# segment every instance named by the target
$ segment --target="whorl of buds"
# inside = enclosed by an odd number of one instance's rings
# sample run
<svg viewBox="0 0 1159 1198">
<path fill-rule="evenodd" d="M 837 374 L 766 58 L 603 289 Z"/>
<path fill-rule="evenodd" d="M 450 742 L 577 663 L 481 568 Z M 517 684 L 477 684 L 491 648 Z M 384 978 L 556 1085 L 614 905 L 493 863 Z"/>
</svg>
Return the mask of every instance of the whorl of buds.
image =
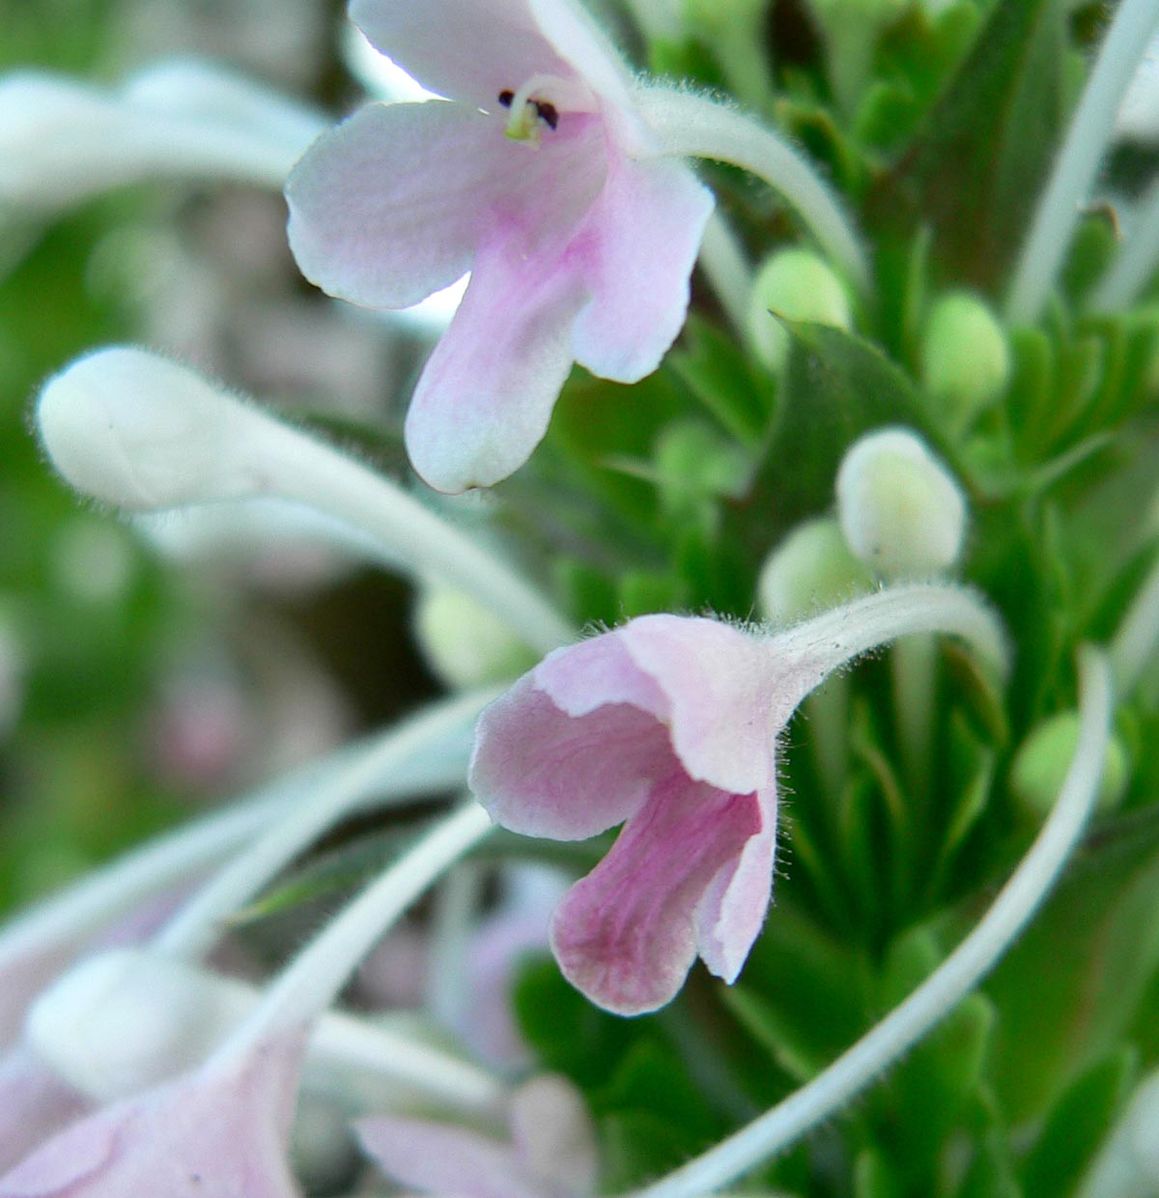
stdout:
<svg viewBox="0 0 1159 1198">
<path fill-rule="evenodd" d="M 954 566 L 962 552 L 967 516 L 966 503 L 959 485 L 943 464 L 914 433 L 902 428 L 887 428 L 864 436 L 850 448 L 841 464 L 837 479 L 838 515 L 846 540 L 853 553 L 879 577 L 892 581 L 935 577 Z"/>
<path fill-rule="evenodd" d="M 467 594 L 450 587 L 433 583 L 422 587 L 414 613 L 414 627 L 418 644 L 430 668 L 443 683 L 452 690 L 469 689 L 512 680 L 533 666 L 538 659 L 509 624 L 501 620 Z"/>
<path fill-rule="evenodd" d="M 983 411 L 1001 396 L 1008 383 L 1011 369 L 1010 354 L 1005 333 L 987 306 L 979 299 L 967 293 L 953 293 L 944 296 L 934 305 L 925 326 L 921 347 L 921 367 L 924 384 L 931 397 L 950 419 L 952 426 L 963 431 Z"/>
<path fill-rule="evenodd" d="M 748 319 L 748 332 L 753 349 L 759 359 L 773 371 L 780 371 L 785 366 L 789 345 L 789 337 L 778 318 L 823 324 L 846 330 L 852 326 L 852 316 L 849 298 L 841 280 L 823 258 L 806 249 L 790 249 L 777 252 L 765 261 L 756 274 L 750 295 Z"/>
<path fill-rule="evenodd" d="M 1019 748 L 1011 769 L 1010 782 L 1014 794 L 1025 811 L 1040 821 L 1047 816 L 1055 803 L 1078 742 L 1079 718 L 1076 710 L 1056 713 L 1035 726 Z M 1129 779 L 1129 769 L 1126 753 L 1120 740 L 1112 731 L 1098 794 L 1099 810 L 1112 810 L 1121 800 Z"/>
<path fill-rule="evenodd" d="M 787 626 L 872 589 L 873 581 L 865 566 L 851 553 L 837 520 L 831 517 L 820 517 L 802 523 L 778 544 L 765 561 L 758 582 L 758 602 L 764 616 L 776 625 Z"/>
</svg>

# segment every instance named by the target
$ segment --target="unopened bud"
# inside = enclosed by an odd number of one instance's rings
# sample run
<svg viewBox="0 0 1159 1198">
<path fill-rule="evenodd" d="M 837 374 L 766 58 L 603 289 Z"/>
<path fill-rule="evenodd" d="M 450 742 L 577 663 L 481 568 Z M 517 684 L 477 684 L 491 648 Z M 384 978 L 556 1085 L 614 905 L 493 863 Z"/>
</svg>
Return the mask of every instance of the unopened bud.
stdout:
<svg viewBox="0 0 1159 1198">
<path fill-rule="evenodd" d="M 758 583 L 758 603 L 765 617 L 777 625 L 787 626 L 872 589 L 873 581 L 865 566 L 851 553 L 836 518 L 821 517 L 804 522 L 792 531 L 771 553 L 762 568 Z"/>
<path fill-rule="evenodd" d="M 1136 1087 L 1116 1125 L 1108 1136 L 1082 1182 L 1075 1191 L 1076 1198 L 1152 1198 L 1159 1190 L 1159 1072 L 1152 1072 Z"/>
<path fill-rule="evenodd" d="M 953 567 L 961 554 L 966 524 L 966 502 L 956 480 L 916 435 L 905 429 L 893 428 L 867 434 L 852 446 L 841 463 L 836 484 L 840 525 L 852 552 L 878 576 L 890 580 L 931 578 Z"/>
<path fill-rule="evenodd" d="M 103 1102 L 145 1089 L 199 1063 L 228 1031 L 234 1027 L 254 1003 L 253 991 L 144 950 L 128 948 L 108 951 L 83 961 L 67 972 L 30 1007 L 26 1022 L 26 1036 L 35 1051 L 61 1076 L 80 1091 Z"/>
<path fill-rule="evenodd" d="M 821 257 L 806 249 L 781 250 L 765 261 L 755 278 L 749 300 L 748 332 L 757 357 L 773 371 L 780 371 L 786 363 L 790 337 L 777 318 L 824 324 L 846 330 L 851 327 L 852 317 L 849 299 L 841 280 Z"/>
<path fill-rule="evenodd" d="M 983 301 L 967 293 L 955 293 L 943 297 L 934 305 L 925 327 L 921 350 L 922 375 L 927 391 L 956 426 L 963 429 L 1002 394 L 1009 380 L 1011 364 L 1005 333 Z"/>
<path fill-rule="evenodd" d="M 1037 819 L 1045 818 L 1056 802 L 1077 747 L 1079 735 L 1079 718 L 1077 712 L 1068 711 L 1054 715 L 1039 723 L 1024 740 L 1014 759 L 1011 774 L 1011 785 L 1015 795 L 1025 810 Z M 1099 789 L 1098 802 L 1100 810 L 1112 810 L 1121 800 L 1129 779 L 1127 757 L 1120 738 L 1111 734 Z"/>
<path fill-rule="evenodd" d="M 421 589 L 414 615 L 414 627 L 419 647 L 433 672 L 450 689 L 468 689 L 512 680 L 533 666 L 539 658 L 521 639 L 514 629 L 465 593 L 440 584 L 429 584 Z"/>
<path fill-rule="evenodd" d="M 278 425 L 189 370 L 156 355 L 130 347 L 113 347 L 88 354 L 48 381 L 39 398 L 36 416 L 43 445 L 57 470 L 77 491 L 118 508 L 134 511 L 160 510 L 192 503 L 242 497 L 261 490 L 260 475 L 249 462 L 250 441 L 276 435 Z"/>
</svg>

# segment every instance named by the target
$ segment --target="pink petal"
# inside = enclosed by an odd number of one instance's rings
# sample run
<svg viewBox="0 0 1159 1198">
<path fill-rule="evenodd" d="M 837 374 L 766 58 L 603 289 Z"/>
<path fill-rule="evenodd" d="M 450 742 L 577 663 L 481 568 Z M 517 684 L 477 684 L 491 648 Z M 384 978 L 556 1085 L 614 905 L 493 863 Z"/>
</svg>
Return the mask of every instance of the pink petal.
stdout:
<svg viewBox="0 0 1159 1198">
<path fill-rule="evenodd" d="M 479 721 L 469 781 L 472 790 L 497 823 L 521 834 L 565 840 L 587 839 L 625 820 L 645 802 L 657 772 L 670 772 L 673 763 L 665 729 L 647 714 L 624 704 L 608 705 L 580 718 L 569 717 L 536 687 L 534 674 L 526 676 L 485 710 Z"/>
<path fill-rule="evenodd" d="M 773 781 L 773 749 L 781 715 L 774 693 L 777 677 L 759 641 L 735 628 L 713 620 L 661 615 L 636 619 L 617 632 L 635 663 L 659 685 L 671 705 L 669 718 L 673 748 L 689 775 L 731 793 L 746 794 L 766 789 Z"/>
<path fill-rule="evenodd" d="M 770 789 L 757 795 L 762 829 L 747 840 L 738 860 L 727 862 L 708 887 L 698 917 L 698 951 L 707 968 L 729 984 L 735 981 L 762 927 L 770 904 L 775 853 L 777 799 L 775 789 Z"/>
<path fill-rule="evenodd" d="M 677 771 L 655 785 L 645 806 L 630 818 L 613 848 L 596 869 L 574 886 L 557 910 L 553 926 L 553 947 L 561 969 L 573 984 L 601 1007 L 630 1016 L 659 1008 L 675 997 L 697 952 L 698 912 L 708 887 L 727 864 L 739 857 L 747 840 L 761 830 L 761 814 L 755 796 L 730 794 L 691 780 Z"/>
<path fill-rule="evenodd" d="M 229 1068 L 208 1068 L 95 1113 L 50 1140 L 0 1180 L 0 1198 L 126 1198 L 131 1195 L 163 1195 L 168 1198 L 298 1198 L 299 1191 L 287 1164 L 286 1141 L 296 1094 L 299 1062 L 304 1038 L 299 1035 L 269 1043 Z"/>
<path fill-rule="evenodd" d="M 13 1167 L 40 1144 L 83 1115 L 88 1105 L 84 1098 L 60 1079 L 26 1048 L 18 1046 L 0 1056 L 0 1174 Z"/>
<path fill-rule="evenodd" d="M 522 465 L 545 434 L 554 404 L 572 366 L 570 327 L 585 298 L 581 281 L 573 265 L 561 254 L 525 254 L 519 237 L 508 230 L 481 246 L 467 292 L 452 322 L 427 362 L 407 415 L 405 431 L 408 454 L 417 472 L 434 488 L 451 493 L 495 484 Z"/>
<path fill-rule="evenodd" d="M 525 1175 L 512 1148 L 462 1127 L 438 1125 L 421 1120 L 383 1116 L 358 1121 L 356 1130 L 366 1152 L 373 1157 L 388 1176 L 404 1185 L 446 1198 L 547 1198 L 548 1194 Z"/>
<path fill-rule="evenodd" d="M 634 662 L 617 630 L 551 652 L 534 671 L 535 685 L 550 697 L 554 704 L 570 716 L 583 716 L 607 704 L 629 704 L 662 720 L 668 718 L 669 699 L 655 681 Z"/>
<path fill-rule="evenodd" d="M 290 212 L 288 231 L 291 247 L 303 274 L 329 294 L 371 307 L 397 308 L 409 306 L 459 278 L 469 268 L 496 165 L 495 142 L 503 137 L 500 123 L 465 105 L 434 101 L 418 104 L 368 105 L 315 142 L 291 174 L 285 191 Z"/>
<path fill-rule="evenodd" d="M 585 277 L 592 294 L 573 327 L 574 357 L 597 376 L 632 384 L 656 369 L 684 325 L 690 296 L 690 278 L 706 224 L 715 204 L 711 194 L 682 162 L 657 160 L 635 162 L 622 158 L 612 161 L 606 183 L 577 240 L 583 243 Z"/>
<path fill-rule="evenodd" d="M 376 48 L 399 64 L 432 92 L 493 109 L 500 91 L 517 89 L 535 74 L 552 74 L 567 79 L 575 74 L 540 31 L 526 0 L 351 0 L 350 17 Z"/>
<path fill-rule="evenodd" d="M 598 1172 L 598 1159 L 594 1129 L 581 1096 L 571 1083 L 559 1076 L 543 1075 L 530 1080 L 517 1091 L 511 1101 L 510 1125 L 517 1155 L 530 1174 L 551 1183 L 544 1190 L 555 1193 L 561 1189 L 575 1195 L 595 1193 Z"/>
</svg>

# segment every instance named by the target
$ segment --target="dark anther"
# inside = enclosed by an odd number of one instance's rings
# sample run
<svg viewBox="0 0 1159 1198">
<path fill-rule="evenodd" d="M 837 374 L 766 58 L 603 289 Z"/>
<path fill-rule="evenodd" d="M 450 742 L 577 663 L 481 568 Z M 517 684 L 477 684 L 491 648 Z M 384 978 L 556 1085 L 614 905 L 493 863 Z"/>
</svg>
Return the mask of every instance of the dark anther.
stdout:
<svg viewBox="0 0 1159 1198">
<path fill-rule="evenodd" d="M 535 109 L 537 116 L 545 122 L 551 130 L 555 130 L 558 125 L 559 117 L 557 109 L 550 103 L 532 99 L 528 101 Z M 498 94 L 498 101 L 504 108 L 510 108 L 513 102 L 515 93 L 509 89 L 505 89 Z"/>
<path fill-rule="evenodd" d="M 547 102 L 543 102 L 532 100 L 531 103 L 535 108 L 538 116 L 553 130 L 557 129 L 559 119 L 557 110 L 554 105 Z"/>
</svg>

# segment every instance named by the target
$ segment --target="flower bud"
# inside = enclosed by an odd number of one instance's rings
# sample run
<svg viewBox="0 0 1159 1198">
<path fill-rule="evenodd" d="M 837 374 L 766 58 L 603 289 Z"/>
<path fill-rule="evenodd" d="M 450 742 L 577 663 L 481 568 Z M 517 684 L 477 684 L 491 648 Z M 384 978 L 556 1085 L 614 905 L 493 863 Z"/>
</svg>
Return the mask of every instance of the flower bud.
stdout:
<svg viewBox="0 0 1159 1198">
<path fill-rule="evenodd" d="M 432 583 L 422 587 L 414 614 L 414 629 L 419 646 L 432 672 L 450 689 L 468 689 L 511 680 L 533 666 L 538 659 L 511 627 L 465 593 L 444 585 Z"/>
<path fill-rule="evenodd" d="M 78 491 L 115 507 L 137 511 L 159 510 L 191 503 L 240 497 L 260 489 L 260 480 L 246 458 L 251 439 L 276 435 L 279 426 L 181 366 L 133 347 L 112 347 L 87 355 L 47 381 L 35 411 L 42 443 L 58 472 Z"/>
<path fill-rule="evenodd" d="M 929 578 L 950 569 L 961 555 L 966 523 L 966 503 L 956 480 L 916 435 L 903 428 L 890 428 L 869 433 L 853 445 L 843 459 L 837 477 L 838 514 L 842 530 L 853 553 L 877 575 L 889 580 Z"/>
<path fill-rule="evenodd" d="M 1159 1072 L 1151 1072 L 1136 1087 L 1116 1125 L 1104 1143 L 1082 1182 L 1075 1192 L 1078 1198 L 1151 1198 L 1159 1189 Z"/>
<path fill-rule="evenodd" d="M 872 589 L 873 581 L 865 567 L 850 551 L 836 519 L 822 516 L 800 524 L 769 555 L 761 571 L 758 583 L 758 604 L 765 617 L 777 625 L 787 626 Z"/>
<path fill-rule="evenodd" d="M 25 1035 L 34 1049 L 60 1076 L 88 1096 L 105 1102 L 145 1089 L 197 1064 L 254 1004 L 251 990 L 144 950 L 128 948 L 108 951 L 83 961 L 63 975 L 29 1008 Z"/>
<path fill-rule="evenodd" d="M 1011 771 L 1011 787 L 1017 799 L 1027 813 L 1040 820 L 1047 815 L 1056 801 L 1077 746 L 1079 731 L 1079 717 L 1076 711 L 1065 711 L 1050 717 L 1036 725 L 1023 742 L 1015 756 Z M 1127 757 L 1120 739 L 1112 733 L 1101 780 L 1098 799 L 1100 810 L 1111 810 L 1120 802 L 1129 780 Z"/>
<path fill-rule="evenodd" d="M 926 323 L 921 348 L 921 367 L 925 388 L 958 428 L 966 428 L 976 416 L 999 397 L 1008 383 L 1011 368 L 1010 355 L 1004 331 L 983 302 L 968 293 L 954 293 L 942 297 L 934 306 Z"/>
<path fill-rule="evenodd" d="M 786 249 L 778 252 L 766 260 L 757 273 L 749 299 L 748 330 L 752 346 L 758 358 L 774 372 L 784 368 L 789 346 L 789 337 L 777 317 L 823 324 L 847 330 L 851 327 L 852 317 L 849 299 L 841 280 L 821 257 L 806 249 Z"/>
</svg>

